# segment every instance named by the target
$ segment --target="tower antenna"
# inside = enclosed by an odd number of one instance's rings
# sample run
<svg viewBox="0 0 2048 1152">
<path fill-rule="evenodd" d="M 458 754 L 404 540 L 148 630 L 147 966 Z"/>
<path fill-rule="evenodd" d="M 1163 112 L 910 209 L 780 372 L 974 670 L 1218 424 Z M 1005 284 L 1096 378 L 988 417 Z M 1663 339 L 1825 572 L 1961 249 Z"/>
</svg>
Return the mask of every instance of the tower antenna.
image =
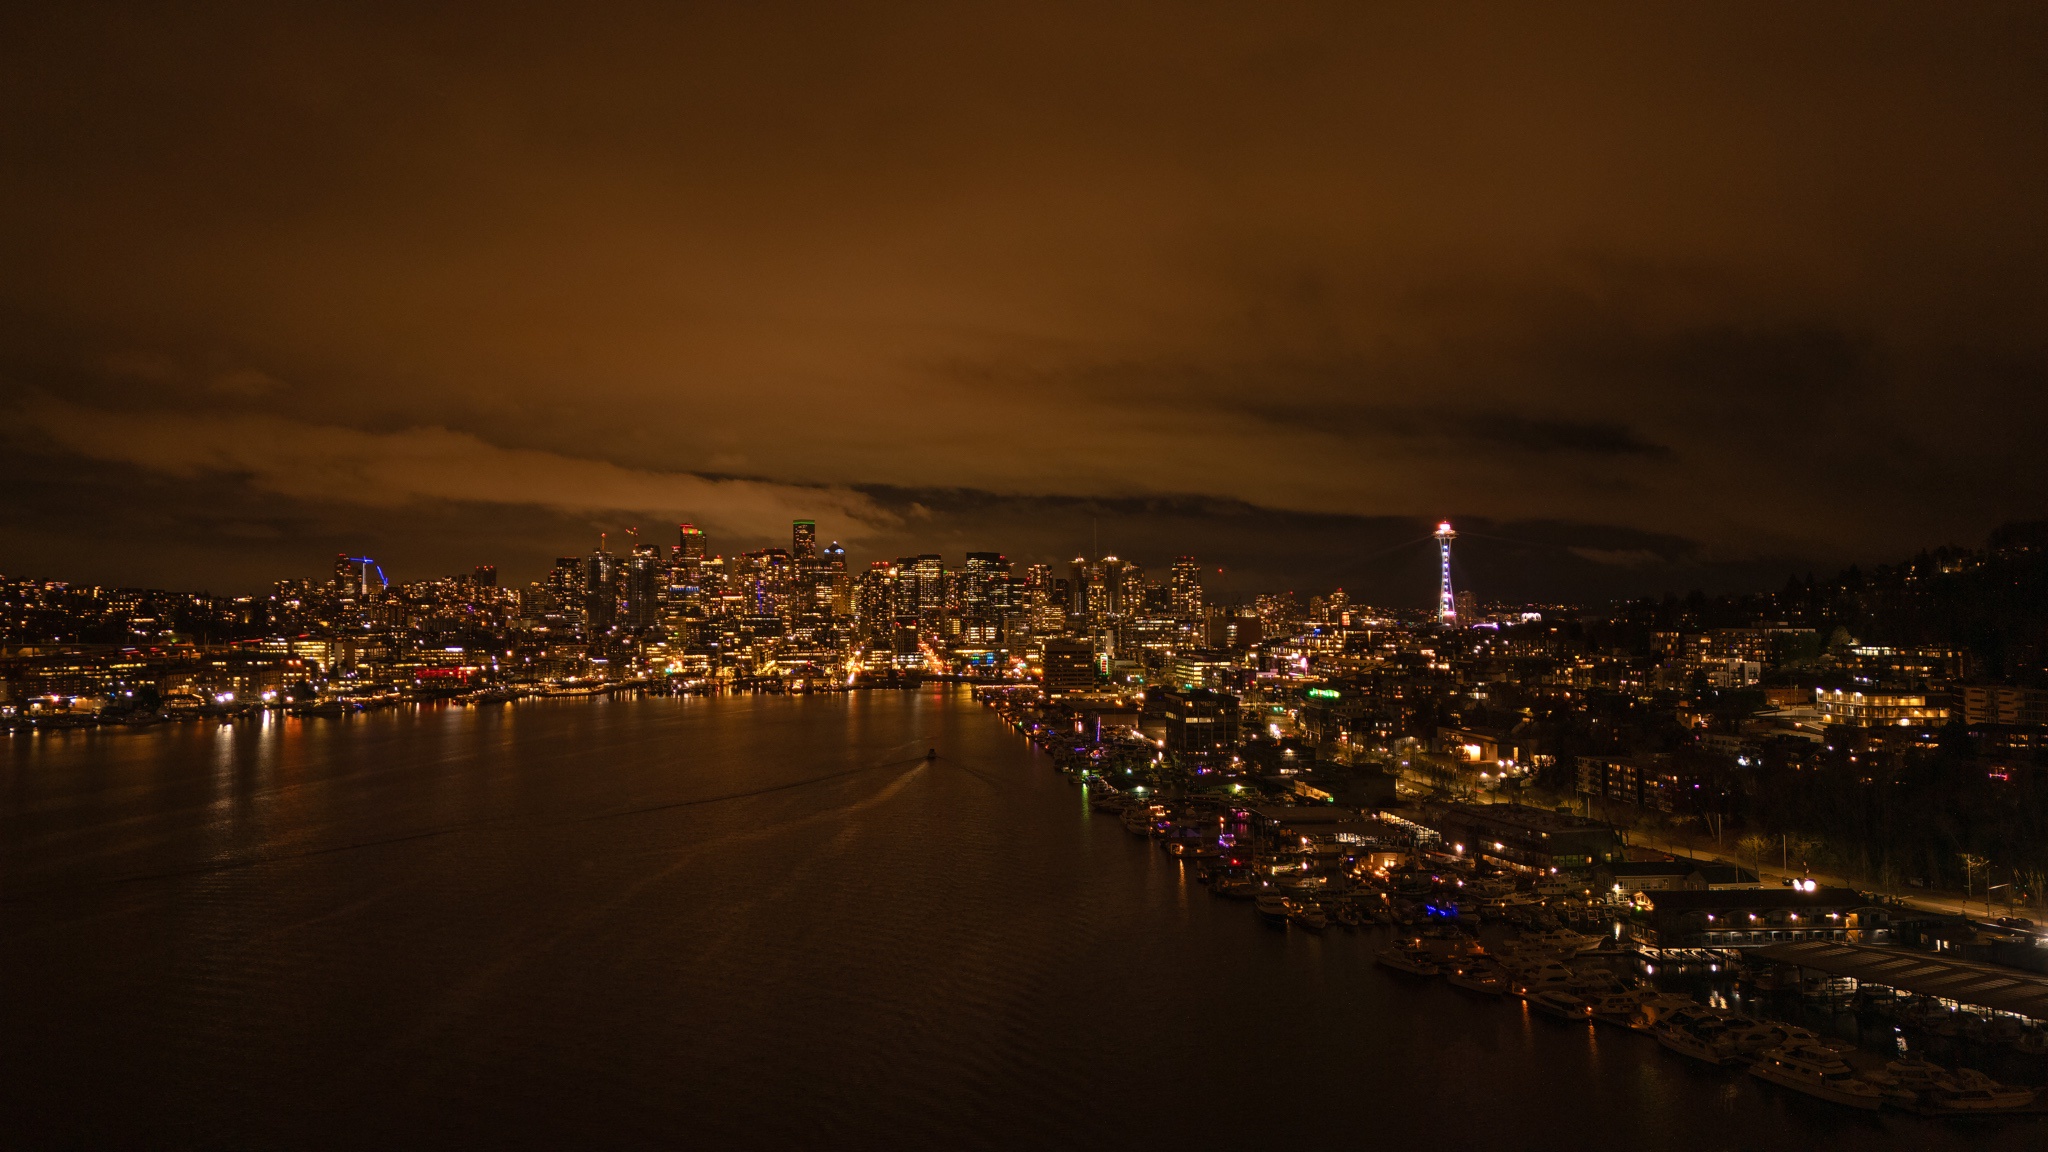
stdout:
<svg viewBox="0 0 2048 1152">
<path fill-rule="evenodd" d="M 1441 558 L 1441 569 L 1438 614 L 1439 625 L 1450 627 L 1457 625 L 1457 614 L 1451 574 L 1451 558 L 1452 542 L 1456 535 L 1450 522 L 1442 521 L 1437 527 L 1434 537 L 1438 544 Z"/>
</svg>

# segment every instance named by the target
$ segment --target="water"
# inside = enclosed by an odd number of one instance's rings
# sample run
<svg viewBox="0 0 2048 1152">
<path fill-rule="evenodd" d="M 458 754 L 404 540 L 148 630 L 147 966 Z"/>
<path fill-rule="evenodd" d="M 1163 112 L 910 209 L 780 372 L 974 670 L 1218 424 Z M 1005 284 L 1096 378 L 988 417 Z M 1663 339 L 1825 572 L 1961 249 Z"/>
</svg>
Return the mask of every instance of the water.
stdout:
<svg viewBox="0 0 2048 1152">
<path fill-rule="evenodd" d="M 1309 934 L 1264 928 L 1247 905 L 1212 898 L 1171 860 L 1085 807 L 1080 791 L 963 694 L 940 690 L 841 696 L 534 702 L 490 710 L 428 709 L 356 717 L 22 737 L 0 747 L 0 1129 L 10 1147 L 873 1147 L 1267 1146 L 1309 1140 L 1367 1147 L 1712 1149 L 2037 1147 L 2046 1128 L 2031 1121 L 1949 1124 L 1859 1115 L 1676 1060 L 1641 1036 L 1562 1025 L 1372 967 L 1380 932 Z"/>
</svg>

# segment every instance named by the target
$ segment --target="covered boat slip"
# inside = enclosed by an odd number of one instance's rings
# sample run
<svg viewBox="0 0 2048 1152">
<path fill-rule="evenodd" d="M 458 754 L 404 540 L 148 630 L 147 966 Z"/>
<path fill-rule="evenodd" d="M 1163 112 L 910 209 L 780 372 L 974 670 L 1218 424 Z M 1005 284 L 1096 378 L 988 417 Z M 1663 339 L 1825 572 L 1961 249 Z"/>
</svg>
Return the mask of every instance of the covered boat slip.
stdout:
<svg viewBox="0 0 2048 1152">
<path fill-rule="evenodd" d="M 1762 959 L 1912 993 L 2048 1021 L 2048 975 L 1901 948 L 1824 940 L 1766 945 L 1749 951 L 1751 960 Z"/>
</svg>

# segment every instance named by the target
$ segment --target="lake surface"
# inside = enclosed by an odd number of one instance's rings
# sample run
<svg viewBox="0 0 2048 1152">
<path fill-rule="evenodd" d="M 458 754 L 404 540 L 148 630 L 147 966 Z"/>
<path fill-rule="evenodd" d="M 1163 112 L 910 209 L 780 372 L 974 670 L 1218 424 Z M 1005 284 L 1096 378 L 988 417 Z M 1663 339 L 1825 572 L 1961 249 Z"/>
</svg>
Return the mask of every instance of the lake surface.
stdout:
<svg viewBox="0 0 2048 1152">
<path fill-rule="evenodd" d="M 933 689 L 834 696 L 566 701 L 20 737 L 0 746 L 0 1125 L 8 1147 L 928 1147 L 1277 1146 L 1633 1149 L 2038 1148 L 2048 1127 L 2030 1120 L 1958 1124 L 1858 1115 L 1672 1058 L 1645 1037 L 1564 1025 L 1373 967 L 1383 931 L 1308 933 L 1264 928 L 1248 905 L 1213 898 L 1166 856 L 1086 807 L 1079 789 L 962 692 Z"/>
</svg>

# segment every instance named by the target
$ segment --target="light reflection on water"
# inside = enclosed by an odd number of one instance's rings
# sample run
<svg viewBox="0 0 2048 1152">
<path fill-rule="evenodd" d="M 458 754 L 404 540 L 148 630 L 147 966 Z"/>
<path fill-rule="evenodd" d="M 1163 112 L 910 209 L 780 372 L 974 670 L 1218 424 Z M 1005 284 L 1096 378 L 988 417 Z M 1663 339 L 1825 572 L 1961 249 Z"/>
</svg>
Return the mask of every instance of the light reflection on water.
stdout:
<svg viewBox="0 0 2048 1152">
<path fill-rule="evenodd" d="M 0 1035 L 34 1055 L 0 1076 L 0 1127 L 15 1145 L 516 1146 L 1273 1146 L 1338 1140 L 1451 1148 L 1571 1145 L 1576 1148 L 1806 1148 L 1852 1133 L 1860 1148 L 2036 1147 L 2038 1125 L 1953 1129 L 1894 1117 L 1849 1128 L 1831 1109 L 1666 1056 L 1649 1038 L 1570 1025 L 1375 968 L 1385 932 L 1272 930 L 1244 903 L 1213 898 L 1175 861 L 1097 812 L 1018 737 L 961 696 L 931 691 L 820 697 L 571 701 L 30 737 L 0 751 Z"/>
</svg>

